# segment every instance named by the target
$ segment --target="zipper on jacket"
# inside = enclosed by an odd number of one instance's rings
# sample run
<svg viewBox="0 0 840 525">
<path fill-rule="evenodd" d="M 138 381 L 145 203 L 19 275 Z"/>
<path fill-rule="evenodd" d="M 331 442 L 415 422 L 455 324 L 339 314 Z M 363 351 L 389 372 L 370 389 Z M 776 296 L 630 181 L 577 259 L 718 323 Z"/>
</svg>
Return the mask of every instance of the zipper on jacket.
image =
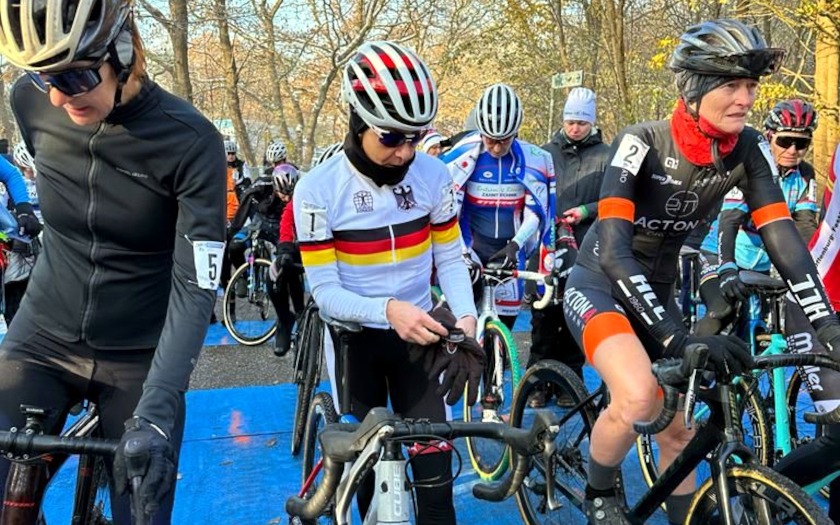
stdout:
<svg viewBox="0 0 840 525">
<path fill-rule="evenodd" d="M 99 274 L 99 269 L 95 262 L 95 256 L 97 249 L 97 241 L 93 223 L 96 206 L 95 197 L 94 182 L 97 165 L 98 165 L 97 158 L 94 152 L 94 145 L 97 139 L 104 134 L 107 124 L 100 122 L 99 127 L 91 138 L 88 145 L 88 151 L 91 156 L 91 165 L 87 175 L 89 203 L 86 212 L 86 221 L 88 229 L 91 235 L 91 244 L 88 254 L 93 270 L 87 284 L 87 294 L 85 300 L 84 312 L 81 327 L 81 339 L 86 340 L 90 335 L 88 332 L 89 324 L 93 314 L 93 294 L 97 278 Z"/>
</svg>

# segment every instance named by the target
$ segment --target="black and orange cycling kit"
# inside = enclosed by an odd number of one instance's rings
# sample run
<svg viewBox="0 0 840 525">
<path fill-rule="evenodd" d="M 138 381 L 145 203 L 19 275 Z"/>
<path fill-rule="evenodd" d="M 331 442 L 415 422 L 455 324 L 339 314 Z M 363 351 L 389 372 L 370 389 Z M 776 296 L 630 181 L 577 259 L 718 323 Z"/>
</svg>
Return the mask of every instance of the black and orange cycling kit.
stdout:
<svg viewBox="0 0 840 525">
<path fill-rule="evenodd" d="M 658 357 L 672 335 L 685 330 L 676 311 L 667 312 L 675 306 L 673 292 L 680 246 L 688 235 L 731 188 L 736 186 L 742 191 L 756 226 L 774 263 L 815 327 L 837 322 L 820 283 L 814 264 L 796 229 L 778 184 L 775 164 L 766 140 L 754 129 L 745 127 L 729 155 L 706 167 L 695 166 L 680 151 L 672 138 L 670 121 L 656 121 L 629 126 L 614 141 L 600 196 L 598 219 L 586 236 L 565 291 L 564 311 L 571 331 L 591 362 L 593 352 L 604 339 L 619 333 L 636 333 L 652 358 Z"/>
</svg>

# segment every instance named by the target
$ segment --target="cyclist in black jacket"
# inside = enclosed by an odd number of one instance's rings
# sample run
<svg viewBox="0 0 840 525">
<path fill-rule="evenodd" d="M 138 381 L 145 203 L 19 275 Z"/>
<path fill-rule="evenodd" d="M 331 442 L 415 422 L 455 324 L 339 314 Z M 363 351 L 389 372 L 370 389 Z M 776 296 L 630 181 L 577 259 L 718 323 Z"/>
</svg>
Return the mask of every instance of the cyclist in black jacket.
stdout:
<svg viewBox="0 0 840 525">
<path fill-rule="evenodd" d="M 225 234 L 225 157 L 222 139 L 214 126 L 188 103 L 162 89 L 145 75 L 143 47 L 131 14 L 131 0 L 49 0 L 35 3 L 0 0 L 0 20 L 0 54 L 28 73 L 12 87 L 11 105 L 28 150 L 34 152 L 44 223 L 44 245 L 16 318 L 0 347 L 0 429 L 24 424 L 18 405 L 25 403 L 48 409 L 47 431 L 60 431 L 69 409 L 85 397 L 101 407 L 100 425 L 103 437 L 137 441 L 149 456 L 139 493 L 145 514 L 154 514 L 154 523 L 170 522 L 177 462 L 185 416 L 184 393 L 204 339 L 217 288 Z M 116 491 L 112 500 L 115 523 L 129 524 L 126 468 L 121 445 L 113 466 Z M 0 459 L 0 480 L 5 480 L 10 462 Z M 37 31 L 41 39 L 20 39 L 30 31 Z"/>
<path fill-rule="evenodd" d="M 673 292 L 679 250 L 685 238 L 732 187 L 740 187 L 770 255 L 799 304 L 803 306 L 820 339 L 832 347 L 840 344 L 840 327 L 823 290 L 813 262 L 792 221 L 779 186 L 774 181 L 776 166 L 765 138 L 744 124 L 754 102 L 759 78 L 778 69 L 784 51 L 768 47 L 760 32 L 735 20 L 720 20 L 693 25 L 682 36 L 669 65 L 676 73 L 681 96 L 671 120 L 637 124 L 624 129 L 614 141 L 601 192 L 597 220 L 587 234 L 565 290 L 564 307 L 568 325 L 590 361 L 609 387 L 611 402 L 592 428 L 585 510 L 591 524 L 629 524 L 615 492 L 616 471 L 636 437 L 631 423 L 652 418 L 658 409 L 657 384 L 651 372 L 651 361 L 663 355 L 680 356 L 689 343 L 706 343 L 714 369 L 740 373 L 753 362 L 745 343 L 734 336 L 701 337 L 689 334 L 682 325 Z M 673 425 L 657 436 L 660 447 L 660 465 L 667 468 L 691 436 L 677 417 Z M 693 476 L 688 476 L 667 500 L 669 522 L 682 524 L 695 488 Z"/>
</svg>

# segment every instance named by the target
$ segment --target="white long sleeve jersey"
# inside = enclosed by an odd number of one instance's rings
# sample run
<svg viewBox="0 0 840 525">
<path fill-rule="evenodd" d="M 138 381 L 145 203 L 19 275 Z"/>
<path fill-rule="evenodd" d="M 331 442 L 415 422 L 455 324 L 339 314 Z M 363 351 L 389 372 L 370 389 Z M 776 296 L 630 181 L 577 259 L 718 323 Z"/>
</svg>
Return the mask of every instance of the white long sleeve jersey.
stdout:
<svg viewBox="0 0 840 525">
<path fill-rule="evenodd" d="M 330 317 L 377 328 L 390 327 L 385 314 L 387 302 L 391 298 L 411 303 L 427 311 L 431 309 L 430 282 L 434 263 L 441 286 L 456 317 L 476 314 L 468 272 L 461 255 L 461 241 L 452 182 L 445 165 L 439 159 L 418 152 L 403 181 L 393 186 L 379 186 L 356 170 L 343 154 L 336 155 L 307 174 L 296 186 L 294 198 L 294 219 L 303 262 L 316 303 Z"/>
</svg>

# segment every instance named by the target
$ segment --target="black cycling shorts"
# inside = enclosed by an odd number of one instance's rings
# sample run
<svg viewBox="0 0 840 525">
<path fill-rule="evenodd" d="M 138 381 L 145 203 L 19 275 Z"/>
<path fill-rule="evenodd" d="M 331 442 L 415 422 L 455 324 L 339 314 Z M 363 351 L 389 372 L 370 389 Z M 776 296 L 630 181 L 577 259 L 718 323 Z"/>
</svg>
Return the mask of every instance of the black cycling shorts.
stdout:
<svg viewBox="0 0 840 525">
<path fill-rule="evenodd" d="M 66 342 L 37 327 L 22 314 L 18 316 L 0 346 L 0 429 L 8 430 L 11 426 L 22 428 L 26 422 L 20 411 L 20 404 L 33 405 L 47 410 L 48 417 L 45 423 L 45 433 L 54 434 L 61 430 L 71 408 L 86 399 L 98 404 L 100 414 L 99 436 L 118 440 L 124 432 L 124 422 L 131 417 L 142 393 L 143 384 L 156 349 L 99 351 L 82 342 Z M 111 497 L 115 521 L 117 525 L 131 523 L 128 497 L 119 497 L 112 491 Z M 169 523 L 175 496 L 171 494 L 152 520 L 155 525 Z M 180 448 L 184 425 L 185 411 L 182 397 L 181 407 L 171 439 L 176 451 Z M 0 486 L 4 485 L 10 465 L 8 460 L 0 458 Z"/>
<path fill-rule="evenodd" d="M 641 322 L 634 315 L 627 315 L 627 311 L 618 298 L 618 291 L 614 290 L 609 278 L 604 274 L 576 265 L 569 276 L 565 289 L 563 302 L 565 318 L 570 332 L 591 363 L 594 351 L 603 340 L 610 336 L 620 333 L 631 333 L 638 337 L 652 361 L 662 357 L 664 349 L 660 342 L 653 338 Z M 661 305 L 666 305 L 669 314 L 676 319 L 680 319 L 681 315 L 674 297 L 674 283 L 649 283 Z"/>
</svg>

